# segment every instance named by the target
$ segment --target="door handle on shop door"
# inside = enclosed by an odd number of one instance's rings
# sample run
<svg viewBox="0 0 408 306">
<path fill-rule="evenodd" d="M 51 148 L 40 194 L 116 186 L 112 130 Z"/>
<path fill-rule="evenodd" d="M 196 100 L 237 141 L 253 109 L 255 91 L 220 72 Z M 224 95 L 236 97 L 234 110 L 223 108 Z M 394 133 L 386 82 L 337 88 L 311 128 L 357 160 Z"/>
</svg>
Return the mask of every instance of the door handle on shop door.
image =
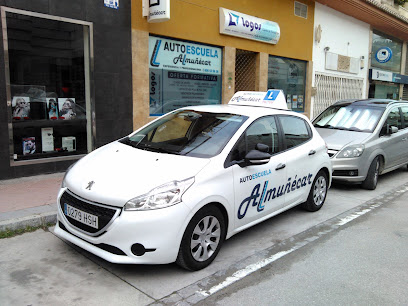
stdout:
<svg viewBox="0 0 408 306">
<path fill-rule="evenodd" d="M 308 154 L 309 156 L 312 155 L 313 155 L 317 152 L 315 150 L 311 150 Z"/>
<path fill-rule="evenodd" d="M 287 165 L 281 163 L 279 164 L 278 165 L 275 169 L 275 170 L 279 170 L 285 168 L 286 166 Z"/>
</svg>

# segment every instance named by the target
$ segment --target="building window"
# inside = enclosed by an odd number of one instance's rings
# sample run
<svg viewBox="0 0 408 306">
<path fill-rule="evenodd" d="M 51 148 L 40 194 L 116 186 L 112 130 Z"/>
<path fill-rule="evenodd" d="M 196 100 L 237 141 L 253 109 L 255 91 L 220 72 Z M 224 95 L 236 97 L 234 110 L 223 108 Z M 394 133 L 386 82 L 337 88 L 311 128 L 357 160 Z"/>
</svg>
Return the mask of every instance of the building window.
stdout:
<svg viewBox="0 0 408 306">
<path fill-rule="evenodd" d="M 4 46 L 5 50 L 6 76 L 8 80 L 7 89 L 9 116 L 9 134 L 12 144 L 11 149 L 12 166 L 21 161 L 31 161 L 42 162 L 38 159 L 71 159 L 77 155 L 86 154 L 91 150 L 90 115 L 89 64 L 90 26 L 83 24 L 63 21 L 54 17 L 41 14 L 41 18 L 34 13 L 11 9 L 2 7 L 3 31 L 3 37 L 8 41 Z"/>
<path fill-rule="evenodd" d="M 371 66 L 377 68 L 394 72 L 399 73 L 401 72 L 401 60 L 402 46 L 402 42 L 396 39 L 386 35 L 377 32 L 373 32 L 372 47 Z"/>
<path fill-rule="evenodd" d="M 305 84 L 306 80 L 306 61 L 295 60 L 281 57 L 271 56 L 270 54 L 268 64 L 268 89 L 282 89 L 285 95 L 288 108 L 302 113 L 304 110 Z"/>
<path fill-rule="evenodd" d="M 222 77 L 221 73 L 222 59 L 222 49 L 218 47 L 153 36 L 149 36 L 149 66 L 150 112 L 150 116 L 158 116 L 181 107 L 187 106 L 207 104 L 221 104 L 221 93 Z"/>
</svg>

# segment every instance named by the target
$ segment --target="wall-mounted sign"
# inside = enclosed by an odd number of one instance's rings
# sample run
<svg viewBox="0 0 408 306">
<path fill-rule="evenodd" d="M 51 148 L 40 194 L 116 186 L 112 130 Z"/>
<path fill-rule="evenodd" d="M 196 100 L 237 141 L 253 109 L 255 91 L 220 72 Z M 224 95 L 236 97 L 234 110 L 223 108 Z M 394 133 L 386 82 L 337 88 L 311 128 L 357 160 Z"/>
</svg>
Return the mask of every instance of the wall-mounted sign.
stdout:
<svg viewBox="0 0 408 306">
<path fill-rule="evenodd" d="M 162 22 L 170 20 L 170 0 L 149 0 L 149 11 L 148 15 L 147 20 L 149 23 L 153 23 Z"/>
<path fill-rule="evenodd" d="M 104 0 L 104 6 L 115 9 L 118 9 L 119 7 L 119 0 Z"/>
<path fill-rule="evenodd" d="M 275 22 L 262 19 L 241 13 L 223 8 L 219 8 L 220 28 L 220 33 L 223 34 L 259 41 L 272 44 L 276 44 L 279 40 L 280 36 L 280 29 L 279 25 Z"/>
<path fill-rule="evenodd" d="M 388 47 L 383 47 L 379 49 L 378 49 L 376 53 L 375 54 L 375 59 L 380 63 L 385 63 L 389 61 L 392 57 L 392 50 Z"/>
<path fill-rule="evenodd" d="M 217 104 L 221 103 L 221 86 L 222 48 L 171 39 L 149 36 L 149 51 L 150 115 L 154 116 L 163 114 L 181 107 L 202 104 Z"/>
<path fill-rule="evenodd" d="M 402 84 L 408 84 L 408 76 L 395 73 L 387 71 L 384 71 L 376 69 L 370 69 L 370 76 L 372 80 L 374 80 L 390 82 Z"/>
</svg>

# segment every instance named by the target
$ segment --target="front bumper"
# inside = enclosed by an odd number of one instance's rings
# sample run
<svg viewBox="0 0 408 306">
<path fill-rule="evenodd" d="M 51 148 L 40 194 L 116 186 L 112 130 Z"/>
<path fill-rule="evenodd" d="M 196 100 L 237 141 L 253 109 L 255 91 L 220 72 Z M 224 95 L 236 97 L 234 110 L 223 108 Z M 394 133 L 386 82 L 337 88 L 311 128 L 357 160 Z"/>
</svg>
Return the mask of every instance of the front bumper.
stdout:
<svg viewBox="0 0 408 306">
<path fill-rule="evenodd" d="M 336 158 L 336 155 L 331 158 L 333 173 L 333 177 L 332 177 L 334 181 L 343 181 L 353 183 L 358 183 L 364 181 L 367 175 L 368 169 L 370 165 L 370 161 L 363 156 L 356 158 Z"/>
<path fill-rule="evenodd" d="M 98 236 L 94 237 L 75 227 L 70 223 L 59 205 L 57 215 L 58 221 L 54 231 L 56 235 L 112 263 L 137 264 L 164 264 L 174 262 L 177 257 L 181 240 L 188 222 L 192 218 L 190 209 L 183 203 L 180 203 L 167 208 L 147 211 L 122 211 L 105 229 L 103 233 Z M 142 245 L 147 251 L 143 255 L 139 256 L 135 255 L 135 245 Z M 58 199 L 59 204 L 62 195 L 66 189 L 61 189 Z"/>
</svg>

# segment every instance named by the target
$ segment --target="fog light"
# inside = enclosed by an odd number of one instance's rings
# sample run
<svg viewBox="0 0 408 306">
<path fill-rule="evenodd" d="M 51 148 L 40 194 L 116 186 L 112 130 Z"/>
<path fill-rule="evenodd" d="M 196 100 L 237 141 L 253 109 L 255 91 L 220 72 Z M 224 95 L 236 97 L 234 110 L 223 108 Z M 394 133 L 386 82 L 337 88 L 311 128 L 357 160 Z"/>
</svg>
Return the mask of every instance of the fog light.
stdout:
<svg viewBox="0 0 408 306">
<path fill-rule="evenodd" d="M 146 253 L 146 249 L 145 248 L 142 244 L 136 243 L 131 246 L 131 251 L 134 255 L 138 256 L 142 256 Z"/>
<path fill-rule="evenodd" d="M 354 171 L 350 171 L 349 174 L 350 176 L 354 176 L 355 175 Z"/>
</svg>

